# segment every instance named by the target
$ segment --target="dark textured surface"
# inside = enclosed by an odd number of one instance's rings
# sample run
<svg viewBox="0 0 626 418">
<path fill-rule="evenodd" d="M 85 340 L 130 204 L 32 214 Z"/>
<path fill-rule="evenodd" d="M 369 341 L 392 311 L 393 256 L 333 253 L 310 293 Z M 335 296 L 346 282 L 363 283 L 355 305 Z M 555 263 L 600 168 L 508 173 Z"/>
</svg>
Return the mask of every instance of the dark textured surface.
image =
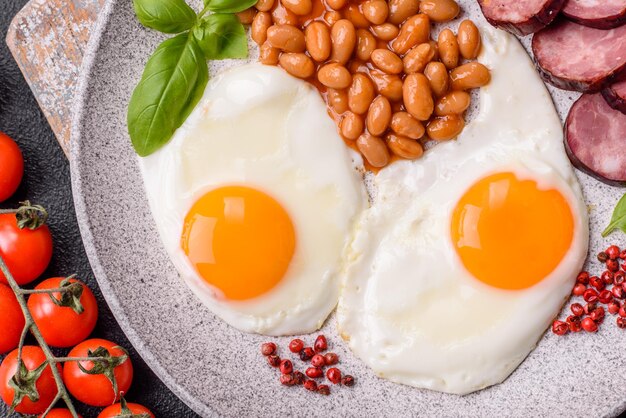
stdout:
<svg viewBox="0 0 626 418">
<path fill-rule="evenodd" d="M 25 178 L 18 192 L 10 201 L 0 204 L 3 208 L 15 206 L 19 200 L 29 199 L 45 206 L 51 214 L 50 225 L 55 243 L 53 260 L 44 277 L 49 277 L 77 273 L 80 279 L 87 282 L 98 298 L 100 310 L 98 325 L 93 335 L 111 340 L 130 349 L 135 371 L 134 383 L 127 397 L 131 401 L 145 404 L 159 417 L 192 417 L 196 416 L 159 381 L 131 347 L 108 309 L 91 271 L 80 237 L 71 195 L 69 166 L 47 123 L 4 42 L 8 26 L 12 18 L 26 2 L 26 0 L 3 0 L 0 10 L 0 103 L 0 129 L 16 140 L 22 149 L 25 159 Z M 85 418 L 96 417 L 99 410 L 78 405 L 79 410 Z M 0 407 L 0 416 L 6 416 L 7 411 L 3 403 Z"/>
</svg>

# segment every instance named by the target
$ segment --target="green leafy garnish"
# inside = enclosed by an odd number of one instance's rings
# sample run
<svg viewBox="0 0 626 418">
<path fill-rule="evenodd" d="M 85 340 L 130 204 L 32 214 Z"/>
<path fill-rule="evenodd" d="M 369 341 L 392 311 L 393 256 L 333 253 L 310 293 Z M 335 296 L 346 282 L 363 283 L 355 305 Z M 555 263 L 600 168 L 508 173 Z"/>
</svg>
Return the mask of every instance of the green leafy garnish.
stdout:
<svg viewBox="0 0 626 418">
<path fill-rule="evenodd" d="M 613 213 L 612 218 L 609 224 L 606 228 L 602 233 L 603 238 L 607 236 L 616 229 L 619 229 L 626 233 L 626 193 L 619 201 L 616 206 Z"/>
<path fill-rule="evenodd" d="M 161 43 L 149 59 L 144 70 L 143 74 L 130 99 L 127 117 L 128 129 L 135 151 L 141 156 L 146 156 L 158 150 L 170 140 L 175 130 L 182 125 L 202 96 L 208 80 L 208 68 L 206 60 L 214 59 L 245 58 L 248 54 L 247 38 L 244 27 L 233 13 L 245 10 L 255 4 L 257 0 L 205 0 L 205 8 L 198 15 L 182 0 L 133 0 L 135 11 L 140 22 L 145 26 L 162 32 L 179 34 Z M 207 12 L 218 12 L 211 15 Z"/>
</svg>

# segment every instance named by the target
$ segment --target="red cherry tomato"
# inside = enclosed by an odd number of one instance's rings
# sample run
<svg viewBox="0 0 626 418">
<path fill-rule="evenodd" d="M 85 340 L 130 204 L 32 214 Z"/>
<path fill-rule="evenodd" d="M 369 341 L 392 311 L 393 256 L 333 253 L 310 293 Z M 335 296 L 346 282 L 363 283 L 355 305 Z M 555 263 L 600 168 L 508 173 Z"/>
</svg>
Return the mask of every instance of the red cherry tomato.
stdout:
<svg viewBox="0 0 626 418">
<path fill-rule="evenodd" d="M 83 372 L 78 366 L 77 362 L 69 362 L 65 364 L 63 377 L 67 388 L 74 397 L 85 404 L 93 406 L 107 406 L 113 404 L 120 396 L 120 392 L 126 393 L 131 385 L 133 377 L 133 367 L 130 359 L 128 359 L 114 369 L 114 373 L 118 386 L 118 394 L 114 393 L 113 386 L 104 374 L 95 374 L 91 375 Z M 120 356 L 126 354 L 121 348 L 117 348 L 115 343 L 102 339 L 91 339 L 83 342 L 72 349 L 68 355 L 70 357 L 87 357 L 89 350 L 94 351 L 99 347 L 103 347 L 113 356 Z M 94 367 L 94 363 L 90 361 L 84 361 L 80 363 L 86 370 L 90 370 Z"/>
<path fill-rule="evenodd" d="M 17 189 L 22 179 L 24 163 L 22 154 L 17 144 L 8 136 L 0 131 L 0 202 L 7 200 Z"/>
<path fill-rule="evenodd" d="M 98 313 L 97 301 L 89 288 L 78 280 L 72 278 L 69 282 L 82 284 L 83 290 L 80 301 L 84 311 L 80 314 L 76 313 L 71 307 L 59 306 L 54 303 L 49 294 L 32 294 L 28 301 L 28 308 L 44 339 L 49 345 L 57 347 L 71 347 L 85 340 L 93 330 L 96 324 Z M 34 289 L 49 289 L 60 288 L 64 277 L 49 278 L 37 285 Z M 58 301 L 61 297 L 61 293 L 56 291 L 53 295 Z"/>
<path fill-rule="evenodd" d="M 15 214 L 0 214 L 0 253 L 14 278 L 19 285 L 23 285 L 29 283 L 34 280 L 44 272 L 50 262 L 52 254 L 52 239 L 50 231 L 46 224 L 34 230 L 26 228 L 21 229 L 17 226 L 17 222 Z M 8 283 L 2 272 L 0 272 L 0 283 Z"/>
<path fill-rule="evenodd" d="M 7 285 L 0 284 L 0 354 L 6 353 L 14 349 L 18 346 L 22 330 L 25 325 L 24 316 L 13 292 Z"/>
<path fill-rule="evenodd" d="M 57 393 L 57 387 L 53 376 L 51 367 L 47 366 L 36 382 L 35 386 L 39 394 L 39 400 L 35 402 L 26 397 L 19 403 L 15 409 L 17 412 L 25 414 L 40 414 L 44 412 L 53 401 Z M 18 350 L 14 350 L 5 358 L 0 366 L 0 394 L 2 398 L 7 405 L 11 405 L 14 397 L 14 389 L 8 384 L 17 371 L 17 358 Z M 33 370 L 46 361 L 45 355 L 40 347 L 36 346 L 23 346 L 22 359 L 24 364 L 28 370 Z M 61 364 L 57 364 L 60 373 L 62 370 Z"/>
<path fill-rule="evenodd" d="M 46 418 L 73 418 L 73 417 L 69 410 L 65 409 L 55 408 L 50 411 L 46 416 Z M 78 418 L 83 418 L 82 417 L 79 413 Z M 38 417 L 41 418 L 43 414 Z"/>
<path fill-rule="evenodd" d="M 121 404 L 117 403 L 106 408 L 99 414 L 97 418 L 115 418 L 120 416 L 121 410 Z M 134 403 L 127 403 L 127 408 L 134 414 L 147 414 L 150 418 L 155 418 L 155 415 L 147 408 L 142 405 Z"/>
</svg>

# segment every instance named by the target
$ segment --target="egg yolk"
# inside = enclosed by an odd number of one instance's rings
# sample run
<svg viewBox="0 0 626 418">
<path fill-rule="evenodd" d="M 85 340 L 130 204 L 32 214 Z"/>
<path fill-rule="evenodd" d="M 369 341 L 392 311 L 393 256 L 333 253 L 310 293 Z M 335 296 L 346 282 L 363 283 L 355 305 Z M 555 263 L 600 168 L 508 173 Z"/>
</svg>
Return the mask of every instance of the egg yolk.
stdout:
<svg viewBox="0 0 626 418">
<path fill-rule="evenodd" d="M 573 214 L 567 201 L 559 191 L 539 189 L 535 180 L 519 180 L 512 172 L 491 175 L 476 182 L 462 197 L 454 209 L 451 225 L 452 242 L 466 269 L 476 278 L 486 284 L 500 289 L 515 290 L 531 287 L 549 275 L 559 264 L 569 249 L 573 238 L 574 228 Z"/>
<path fill-rule="evenodd" d="M 196 270 L 204 280 L 222 291 L 225 298 L 233 300 L 244 300 L 259 296 L 275 287 L 285 275 L 294 253 L 295 245 L 295 232 L 291 219 L 285 210 L 275 199 L 260 191 L 245 186 L 228 186 L 211 190 L 198 199 L 186 215 L 181 240 L 181 247 Z"/>
</svg>

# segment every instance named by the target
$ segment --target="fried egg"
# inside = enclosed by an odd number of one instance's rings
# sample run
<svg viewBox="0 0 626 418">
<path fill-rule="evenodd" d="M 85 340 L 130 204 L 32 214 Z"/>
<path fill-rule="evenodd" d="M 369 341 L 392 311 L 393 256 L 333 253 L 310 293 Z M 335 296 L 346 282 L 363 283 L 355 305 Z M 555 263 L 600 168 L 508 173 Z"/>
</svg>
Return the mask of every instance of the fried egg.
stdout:
<svg viewBox="0 0 626 418">
<path fill-rule="evenodd" d="M 309 333 L 319 328 L 337 303 L 342 254 L 349 241 L 354 221 L 367 204 L 367 197 L 362 180 L 362 160 L 343 144 L 316 88 L 274 67 L 252 64 L 226 71 L 210 82 L 200 102 L 169 143 L 153 154 L 140 160 L 146 190 L 155 222 L 166 250 L 182 278 L 206 306 L 232 326 L 244 331 L 273 335 Z"/>
<path fill-rule="evenodd" d="M 438 144 L 417 161 L 399 161 L 380 171 L 373 181 L 374 201 L 359 219 L 344 272 L 337 318 L 339 331 L 356 355 L 383 378 L 412 386 L 457 394 L 466 394 L 503 381 L 533 349 L 569 295 L 587 254 L 588 240 L 587 212 L 580 189 L 563 147 L 561 124 L 549 95 L 520 43 L 508 33 L 485 26 L 481 30 L 484 45 L 479 60 L 492 71 L 492 82 L 479 92 L 479 112 L 455 141 Z"/>
</svg>

